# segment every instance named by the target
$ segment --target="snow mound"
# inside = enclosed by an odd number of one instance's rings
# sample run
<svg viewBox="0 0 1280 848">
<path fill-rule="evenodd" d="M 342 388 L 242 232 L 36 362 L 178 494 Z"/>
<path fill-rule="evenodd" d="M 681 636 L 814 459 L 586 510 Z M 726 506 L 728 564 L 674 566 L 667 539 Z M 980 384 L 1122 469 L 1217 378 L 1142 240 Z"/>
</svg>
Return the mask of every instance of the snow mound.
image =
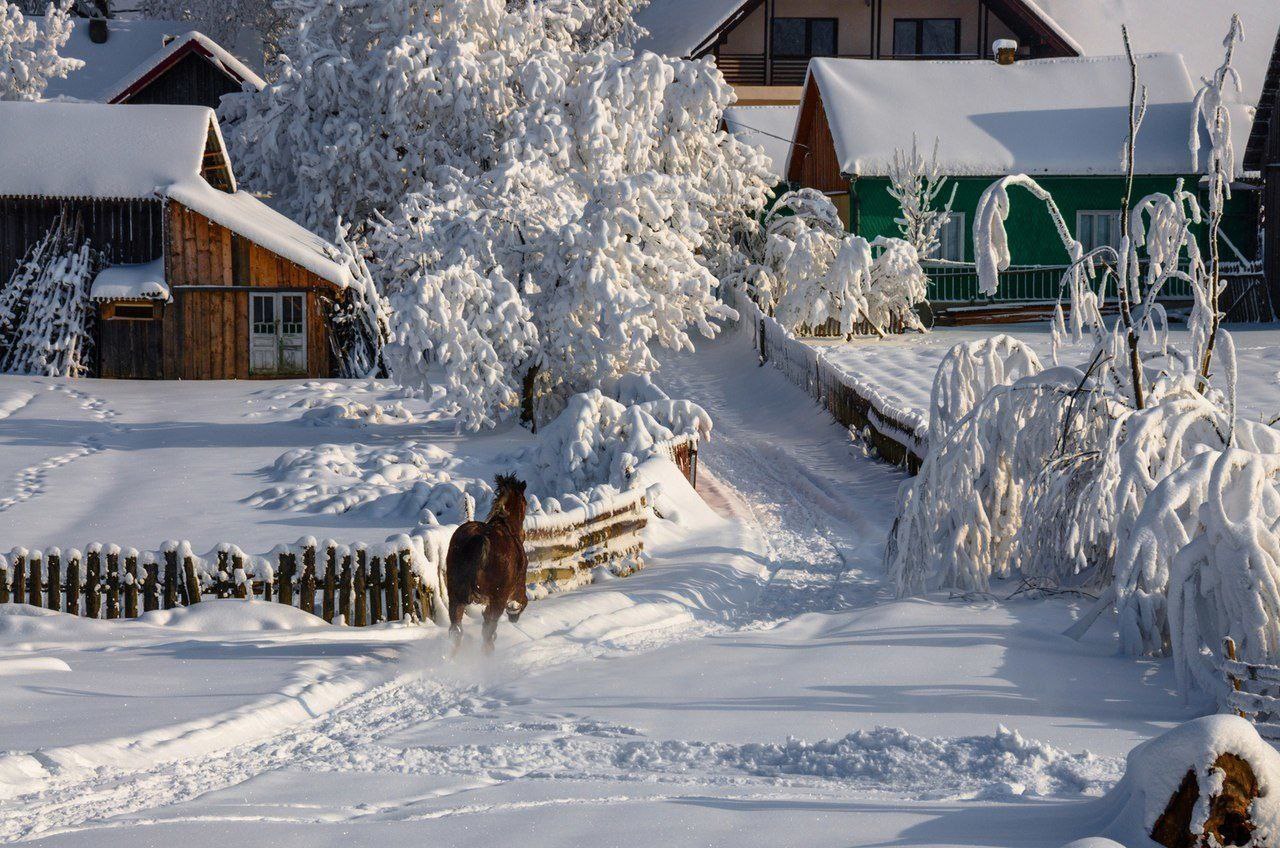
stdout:
<svg viewBox="0 0 1280 848">
<path fill-rule="evenodd" d="M 236 633 L 302 630 L 328 626 L 323 619 L 299 609 L 276 603 L 262 603 L 236 599 L 207 599 L 190 607 L 144 613 L 139 619 L 142 623 L 190 632 L 207 633 Z"/>
<path fill-rule="evenodd" d="M 37 657 L 12 657 L 0 658 L 0 678 L 24 675 L 41 672 L 68 672 L 72 670 L 64 660 L 54 657 Z"/>
<path fill-rule="evenodd" d="M 995 735 L 949 738 L 917 736 L 899 728 L 880 727 L 869 731 L 860 730 L 838 739 L 813 742 L 792 738 L 782 743 L 708 744 L 677 741 L 633 743 L 623 747 L 615 763 L 623 768 L 675 771 L 716 764 L 760 776 L 812 776 L 874 787 L 894 786 L 896 792 L 920 798 L 1076 795 L 1100 795 L 1120 777 L 1120 761 L 1088 754 L 1070 754 L 1000 726 Z"/>
<path fill-rule="evenodd" d="M 293 404 L 305 410 L 299 419 L 301 423 L 317 426 L 337 426 L 357 428 L 375 425 L 415 423 L 419 418 L 400 401 L 385 403 L 366 403 L 346 397 L 331 399 L 305 399 Z"/>
</svg>

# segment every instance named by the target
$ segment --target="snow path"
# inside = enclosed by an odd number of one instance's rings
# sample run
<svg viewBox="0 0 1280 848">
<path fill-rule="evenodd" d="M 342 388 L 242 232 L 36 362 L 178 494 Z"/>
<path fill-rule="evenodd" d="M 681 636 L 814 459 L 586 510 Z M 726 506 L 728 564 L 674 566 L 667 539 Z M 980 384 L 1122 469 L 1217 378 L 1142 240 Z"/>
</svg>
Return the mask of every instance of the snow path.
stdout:
<svg viewBox="0 0 1280 848">
<path fill-rule="evenodd" d="M 772 561 L 771 580 L 750 614 L 760 624 L 785 620 L 802 613 L 864 606 L 891 596 L 880 584 L 880 560 L 903 472 L 867 458 L 845 430 L 773 368 L 755 366 L 749 349 L 734 339 L 702 344 L 699 354 L 671 358 L 658 378 L 672 396 L 693 398 L 709 412 L 715 424 L 712 441 L 702 446 L 699 460 L 749 508 L 768 545 Z"/>
</svg>

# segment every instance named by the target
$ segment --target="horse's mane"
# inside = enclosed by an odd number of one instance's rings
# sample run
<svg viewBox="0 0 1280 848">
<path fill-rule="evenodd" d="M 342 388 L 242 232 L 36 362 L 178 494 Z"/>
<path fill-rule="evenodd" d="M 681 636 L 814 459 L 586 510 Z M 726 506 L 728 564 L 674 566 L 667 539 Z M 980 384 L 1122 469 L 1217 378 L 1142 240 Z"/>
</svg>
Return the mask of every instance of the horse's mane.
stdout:
<svg viewBox="0 0 1280 848">
<path fill-rule="evenodd" d="M 523 494 L 526 484 L 513 475 L 507 474 L 500 474 L 495 477 L 495 495 L 488 518 L 489 521 L 510 517 L 510 499 L 515 497 L 523 498 Z"/>
</svg>

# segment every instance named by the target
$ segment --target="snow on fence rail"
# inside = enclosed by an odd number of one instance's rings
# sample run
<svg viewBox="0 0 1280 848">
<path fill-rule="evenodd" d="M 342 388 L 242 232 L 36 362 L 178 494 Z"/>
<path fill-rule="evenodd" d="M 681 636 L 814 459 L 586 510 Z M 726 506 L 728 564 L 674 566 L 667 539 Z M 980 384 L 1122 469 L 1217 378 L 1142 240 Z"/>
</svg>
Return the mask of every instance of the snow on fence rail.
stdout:
<svg viewBox="0 0 1280 848">
<path fill-rule="evenodd" d="M 1254 723 L 1260 735 L 1272 740 L 1280 740 L 1280 666 L 1249 663 L 1238 660 L 1236 645 L 1233 639 L 1228 637 L 1223 640 L 1223 656 L 1220 661 L 1222 671 L 1230 688 L 1224 704 L 1237 715 Z"/>
<path fill-rule="evenodd" d="M 381 545 L 348 545 L 305 538 L 262 555 L 249 555 L 234 545 L 223 544 L 203 556 L 195 554 L 187 542 L 166 541 L 157 552 L 143 552 L 114 545 L 91 544 L 83 555 L 79 550 L 30 551 L 19 547 L 0 559 L 0 603 L 24 603 L 92 618 L 134 618 L 144 612 L 190 606 L 207 597 L 252 599 L 280 603 L 319 615 L 327 621 L 362 626 L 388 621 L 445 621 L 446 605 L 444 572 L 447 549 L 454 526 L 439 526 L 393 537 Z M 529 557 L 529 578 L 539 596 L 588 582 L 592 570 L 603 565 L 616 575 L 630 574 L 643 565 L 642 532 L 649 518 L 646 491 L 635 489 L 561 513 L 529 516 L 526 522 L 526 547 Z M 696 441 L 675 440 L 666 449 L 696 468 Z"/>
<path fill-rule="evenodd" d="M 915 473 L 927 451 L 928 421 L 918 412 L 898 405 L 877 387 L 859 380 L 829 361 L 824 354 L 789 333 L 771 317 L 764 314 L 754 302 L 740 296 L 735 305 L 744 321 L 751 321 L 760 358 L 782 371 L 791 382 L 807 391 L 842 425 L 855 429 L 882 458 Z"/>
</svg>

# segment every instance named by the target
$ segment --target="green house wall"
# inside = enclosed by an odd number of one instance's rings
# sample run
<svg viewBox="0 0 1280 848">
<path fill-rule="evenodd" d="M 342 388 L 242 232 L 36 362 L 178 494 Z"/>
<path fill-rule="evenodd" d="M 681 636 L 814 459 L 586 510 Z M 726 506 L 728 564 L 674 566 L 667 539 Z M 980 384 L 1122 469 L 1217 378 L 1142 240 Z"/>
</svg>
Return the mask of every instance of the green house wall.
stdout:
<svg viewBox="0 0 1280 848">
<path fill-rule="evenodd" d="M 1010 213 L 1006 226 L 1014 266 L 1064 265 L 1068 257 L 1043 202 L 1020 188 L 1010 189 Z M 1119 177 L 1040 177 L 1036 181 L 1052 194 L 1070 228 L 1075 229 L 1077 211 L 1119 210 L 1123 205 L 1126 181 Z M 901 215 L 897 202 L 890 196 L 888 178 L 855 178 L 851 184 L 849 224 L 852 231 L 866 238 L 901 235 L 894 220 Z M 1257 191 L 1238 191 L 1228 206 L 1223 230 L 1247 257 L 1256 256 Z M 981 195 L 998 177 L 963 177 L 950 179 L 941 197 L 949 196 L 953 185 L 956 191 L 952 211 L 965 214 L 965 262 L 973 262 L 973 216 Z M 1179 176 L 1137 177 L 1134 187 L 1135 200 L 1152 193 L 1172 193 Z M 1056 297 L 1056 275 L 1040 274 L 1019 290 L 1019 297 Z M 976 279 L 961 290 L 948 286 L 946 292 L 932 291 L 932 300 L 976 298 Z M 1198 186 L 1199 177 L 1184 174 L 1185 186 Z M 1235 259 L 1224 249 L 1223 259 Z M 1203 227 L 1198 235 L 1204 243 Z"/>
</svg>

